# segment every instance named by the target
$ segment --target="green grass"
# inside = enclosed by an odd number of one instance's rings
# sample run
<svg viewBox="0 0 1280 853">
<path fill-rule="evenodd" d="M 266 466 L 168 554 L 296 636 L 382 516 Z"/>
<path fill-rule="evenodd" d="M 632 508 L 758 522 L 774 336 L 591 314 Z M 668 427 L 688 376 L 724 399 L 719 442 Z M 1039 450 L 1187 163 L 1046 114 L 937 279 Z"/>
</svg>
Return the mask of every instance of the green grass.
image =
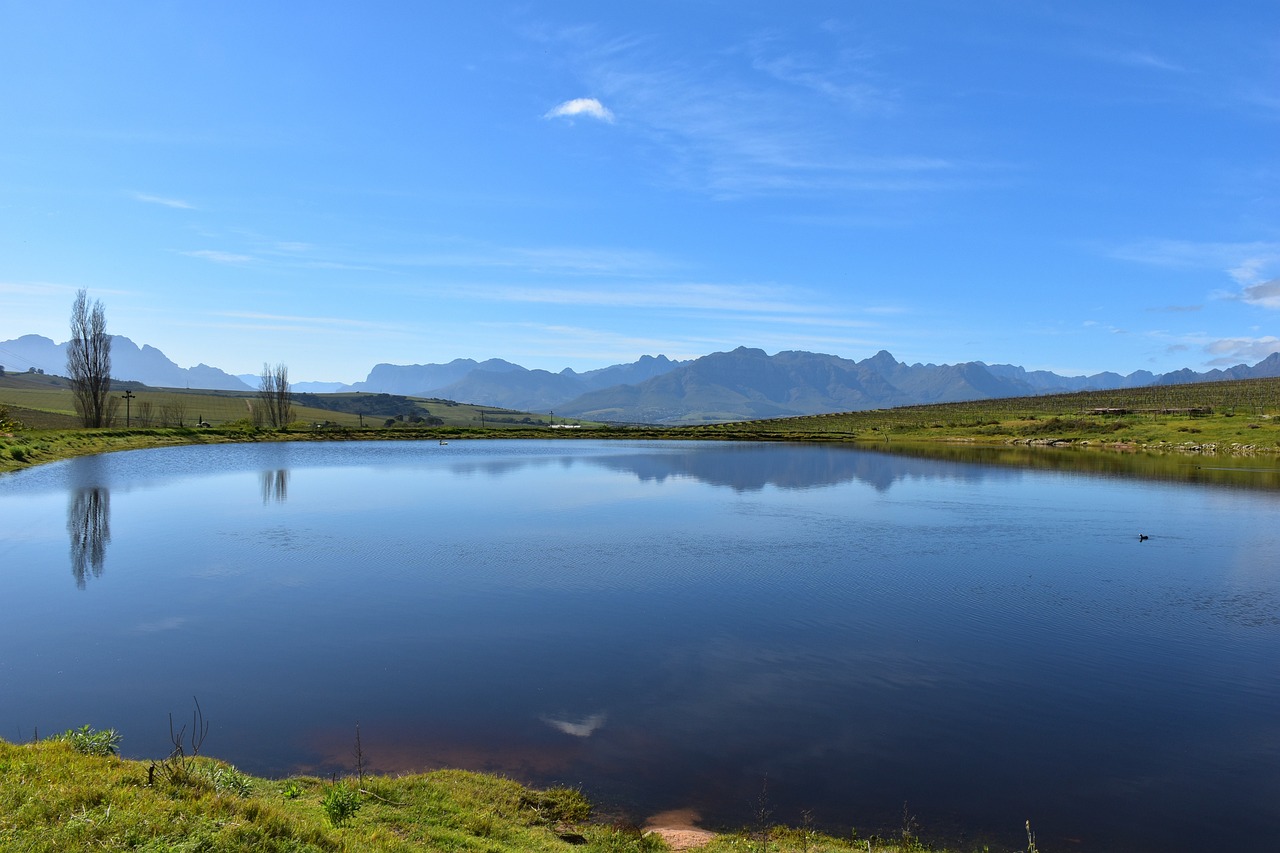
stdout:
<svg viewBox="0 0 1280 853">
<path fill-rule="evenodd" d="M 165 773 L 166 762 L 129 761 L 112 754 L 84 754 L 62 736 L 20 745 L 0 740 L 0 849 L 37 853 L 130 850 L 152 853 L 230 853 L 342 851 L 384 853 L 407 851 L 472 851 L 494 853 L 582 850 L 592 853 L 643 853 L 668 849 L 663 842 L 626 824 L 591 820 L 588 799 L 572 788 L 536 790 L 505 778 L 453 769 L 393 777 L 373 775 L 334 780 L 303 776 L 277 780 L 249 776 L 218 760 L 200 757 L 185 760 L 186 773 Z M 771 826 L 767 829 L 725 833 L 710 843 L 708 851 L 768 850 L 783 853 L 865 850 L 888 853 L 930 849 L 912 832 L 890 840 L 836 839 L 806 828 Z"/>
<path fill-rule="evenodd" d="M 558 836 L 573 831 L 589 839 L 588 850 L 655 850 L 636 835 L 582 822 L 582 808 L 565 815 L 545 805 L 550 801 L 585 802 L 577 792 L 531 790 L 510 780 L 460 771 L 443 771 L 399 777 L 365 777 L 362 785 L 352 780 L 329 781 L 306 777 L 278 781 L 245 776 L 223 763 L 200 757 L 192 761 L 192 772 L 176 781 L 150 771 L 151 763 L 78 753 L 67 741 L 53 739 L 20 746 L 0 741 L 0 849 L 29 851 L 128 850 L 159 851 L 562 851 L 572 846 Z M 359 804 L 342 820 L 334 820 L 324 804 L 344 799 Z"/>
<path fill-rule="evenodd" d="M 870 442 L 958 442 L 992 444 L 1064 444 L 1114 448 L 1171 450 L 1195 448 L 1199 451 L 1241 453 L 1280 451 L 1280 379 L 1262 379 L 973 401 L 690 427 L 696 436 L 732 439 L 831 440 Z"/>
<path fill-rule="evenodd" d="M 294 409 L 295 422 L 305 425 L 325 423 L 348 428 L 415 428 L 414 419 L 438 419 L 444 427 L 524 430 L 550 424 L 548 415 L 460 403 L 442 399 L 350 392 L 334 394 L 296 394 Z M 216 427 L 250 420 L 259 396 L 253 391 L 220 391 L 147 387 L 134 383 L 123 383 L 111 395 L 119 402 L 112 426 L 151 427 L 195 426 L 202 421 Z M 7 407 L 13 415 L 30 428 L 68 428 L 78 426 L 72 394 L 65 378 L 50 375 L 25 373 L 0 376 L 0 407 Z M 120 397 L 126 386 L 135 396 L 127 407 Z"/>
</svg>

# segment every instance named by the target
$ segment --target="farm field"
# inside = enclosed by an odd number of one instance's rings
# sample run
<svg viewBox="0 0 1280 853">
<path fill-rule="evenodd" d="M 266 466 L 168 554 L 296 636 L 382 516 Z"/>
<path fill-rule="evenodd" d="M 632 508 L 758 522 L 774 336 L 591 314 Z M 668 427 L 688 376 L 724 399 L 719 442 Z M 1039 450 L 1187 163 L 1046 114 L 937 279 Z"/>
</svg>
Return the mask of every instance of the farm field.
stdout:
<svg viewBox="0 0 1280 853">
<path fill-rule="evenodd" d="M 1196 447 L 1203 450 L 1257 452 L 1280 450 L 1280 379 L 1255 379 L 970 401 L 692 427 L 688 431 L 708 437 L 882 441 L 957 441 L 998 444 L 1082 444 L 1118 447 Z"/>
<path fill-rule="evenodd" d="M 333 394 L 294 394 L 294 421 L 304 425 L 326 424 L 352 428 L 424 426 L 479 427 L 498 429 L 550 425 L 546 415 L 459 403 L 453 401 L 371 393 L 354 392 Z M 253 411 L 259 400 L 256 392 L 215 391 L 194 389 L 155 388 L 131 382 L 118 384 L 112 394 L 117 403 L 113 426 L 181 428 L 205 423 L 212 427 L 253 423 Z M 0 405 L 8 408 L 12 416 L 33 428 L 72 428 L 78 425 L 71 392 L 65 377 L 25 373 L 0 376 Z M 134 395 L 127 408 L 121 396 L 127 391 Z"/>
</svg>

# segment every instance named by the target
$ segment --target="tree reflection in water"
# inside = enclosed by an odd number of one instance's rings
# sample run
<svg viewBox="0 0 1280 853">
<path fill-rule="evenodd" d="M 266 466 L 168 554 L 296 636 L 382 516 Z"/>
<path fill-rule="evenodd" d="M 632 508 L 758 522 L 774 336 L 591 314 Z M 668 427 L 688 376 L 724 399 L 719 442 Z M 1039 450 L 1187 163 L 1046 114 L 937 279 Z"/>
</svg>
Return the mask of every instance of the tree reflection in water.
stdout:
<svg viewBox="0 0 1280 853">
<path fill-rule="evenodd" d="M 260 471 L 260 478 L 262 501 L 264 505 L 273 501 L 277 503 L 285 503 L 287 499 L 288 485 L 290 473 L 288 469 L 278 469 Z"/>
<path fill-rule="evenodd" d="M 67 527 L 70 538 L 71 569 L 78 588 L 85 589 L 87 573 L 91 572 L 94 577 L 100 577 L 105 562 L 106 546 L 110 539 L 110 503 L 109 490 L 104 487 L 95 486 L 76 489 L 68 506 Z"/>
</svg>

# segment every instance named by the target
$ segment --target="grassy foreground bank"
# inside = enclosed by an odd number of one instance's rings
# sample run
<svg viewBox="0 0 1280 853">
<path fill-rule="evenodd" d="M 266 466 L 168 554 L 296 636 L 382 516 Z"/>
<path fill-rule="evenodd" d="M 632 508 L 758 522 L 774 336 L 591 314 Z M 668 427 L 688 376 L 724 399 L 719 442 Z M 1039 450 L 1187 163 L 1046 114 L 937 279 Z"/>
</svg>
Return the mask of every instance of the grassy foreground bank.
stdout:
<svg viewBox="0 0 1280 853">
<path fill-rule="evenodd" d="M 394 777 L 370 775 L 333 780 L 299 777 L 276 780 L 251 777 L 222 762 L 203 757 L 171 758 L 161 762 L 126 760 L 113 755 L 105 733 L 85 729 L 25 745 L 0 741 L 0 850 L 39 853 L 128 850 L 156 853 L 310 853 L 321 851 L 388 853 L 399 851 L 484 851 L 490 853 L 581 850 L 596 853 L 643 853 L 670 849 L 660 836 L 626 823 L 593 821 L 589 801 L 578 791 L 566 788 L 536 790 L 503 778 L 453 769 Z M 756 850 L 780 853 L 831 853 L 856 850 L 889 853 L 930 850 L 908 826 L 897 839 L 834 838 L 809 829 L 776 826 L 719 835 L 700 848 L 708 852 Z"/>
</svg>

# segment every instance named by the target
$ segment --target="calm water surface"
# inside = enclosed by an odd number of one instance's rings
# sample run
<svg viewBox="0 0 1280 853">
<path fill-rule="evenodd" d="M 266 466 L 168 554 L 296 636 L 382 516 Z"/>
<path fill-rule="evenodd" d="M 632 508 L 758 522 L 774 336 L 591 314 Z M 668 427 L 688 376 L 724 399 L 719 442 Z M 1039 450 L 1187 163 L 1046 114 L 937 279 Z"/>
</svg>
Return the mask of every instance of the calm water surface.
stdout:
<svg viewBox="0 0 1280 853">
<path fill-rule="evenodd" d="M 1045 850 L 1185 851 L 1274 843 L 1280 822 L 1280 494 L 909 458 L 835 447 L 644 442 L 460 442 L 193 446 L 77 459 L 0 478 L 0 736 L 17 741 L 84 723 L 121 730 L 125 755 L 155 758 L 168 752 L 168 712 L 185 719 L 196 695 L 213 725 L 204 750 L 251 772 L 273 775 L 349 770 L 356 722 L 373 769 L 394 772 L 448 765 L 503 772 L 529 782 L 579 784 L 605 809 L 638 818 L 665 809 L 695 807 L 712 826 L 751 823 L 765 781 L 774 821 L 798 823 L 805 809 L 824 827 L 886 832 L 900 826 L 904 801 L 929 835 L 1017 847 L 1029 817 Z"/>
</svg>

